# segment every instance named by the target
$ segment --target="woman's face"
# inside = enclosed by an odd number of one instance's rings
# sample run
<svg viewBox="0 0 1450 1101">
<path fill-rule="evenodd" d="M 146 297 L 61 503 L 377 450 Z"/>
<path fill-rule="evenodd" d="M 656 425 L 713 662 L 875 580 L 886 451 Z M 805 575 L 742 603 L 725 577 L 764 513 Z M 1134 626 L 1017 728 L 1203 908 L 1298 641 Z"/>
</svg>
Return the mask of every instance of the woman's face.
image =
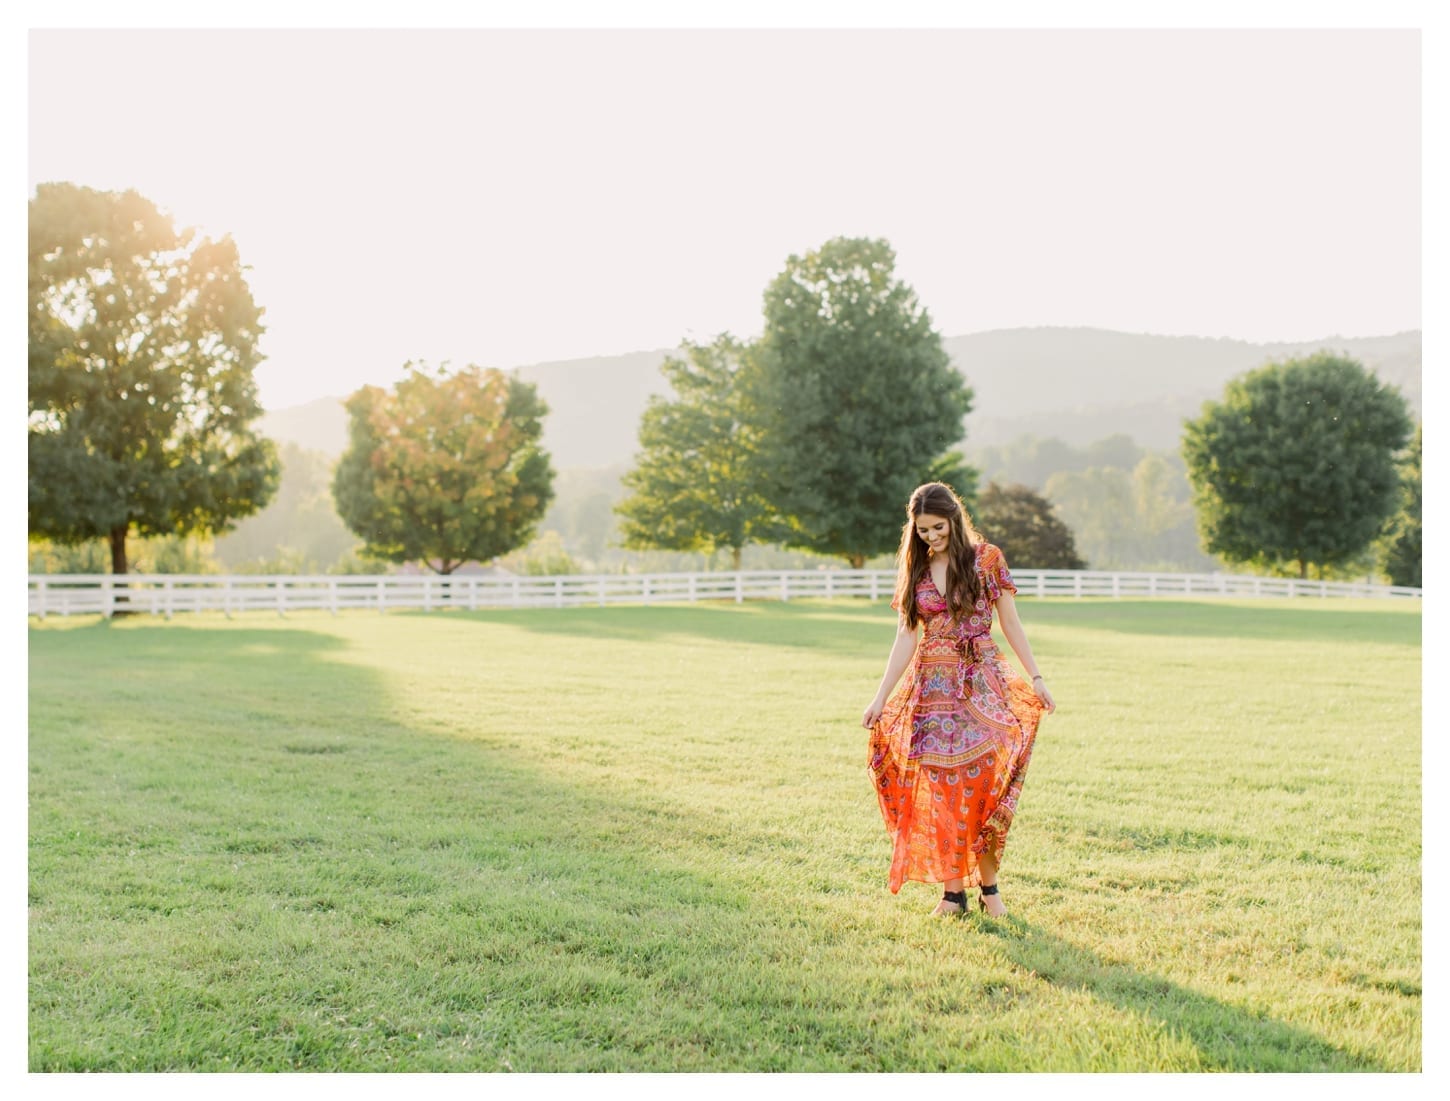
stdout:
<svg viewBox="0 0 1450 1101">
<path fill-rule="evenodd" d="M 949 544 L 950 523 L 947 517 L 927 513 L 923 513 L 915 519 L 915 527 L 917 535 L 928 547 L 931 553 L 935 554 L 944 552 Z"/>
</svg>

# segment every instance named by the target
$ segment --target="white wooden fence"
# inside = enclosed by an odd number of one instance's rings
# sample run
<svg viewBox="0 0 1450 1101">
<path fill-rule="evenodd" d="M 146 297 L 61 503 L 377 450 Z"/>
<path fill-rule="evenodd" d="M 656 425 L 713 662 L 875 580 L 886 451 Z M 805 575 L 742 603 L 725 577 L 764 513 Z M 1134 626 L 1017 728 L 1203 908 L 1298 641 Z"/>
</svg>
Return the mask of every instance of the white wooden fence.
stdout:
<svg viewBox="0 0 1450 1101">
<path fill-rule="evenodd" d="M 391 609 L 439 610 L 724 601 L 852 597 L 890 599 L 895 575 L 889 570 L 776 570 L 711 573 L 622 574 L 525 577 L 398 575 L 287 576 L 281 575 L 35 575 L 29 576 L 29 615 L 98 614 L 109 617 L 119 609 L 169 617 L 174 613 L 268 611 L 280 614 L 298 610 Z M 1420 588 L 1231 575 L 1022 569 L 1012 571 L 1021 596 L 1124 597 L 1163 596 L 1298 597 L 1422 597 Z"/>
</svg>

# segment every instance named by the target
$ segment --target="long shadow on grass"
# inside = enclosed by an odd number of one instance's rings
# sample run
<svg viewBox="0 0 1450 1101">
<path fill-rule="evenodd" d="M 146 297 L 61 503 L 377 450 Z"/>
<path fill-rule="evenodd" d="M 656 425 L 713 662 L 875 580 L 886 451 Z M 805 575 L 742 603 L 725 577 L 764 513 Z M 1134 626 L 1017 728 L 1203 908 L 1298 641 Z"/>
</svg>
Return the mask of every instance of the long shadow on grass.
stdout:
<svg viewBox="0 0 1450 1101">
<path fill-rule="evenodd" d="M 1103 1002 L 1164 1025 L 1173 1034 L 1191 1041 L 1207 1069 L 1239 1072 L 1318 1071 L 1386 1071 L 1394 1069 L 1366 1054 L 1347 1052 L 1302 1029 L 1193 991 L 1163 978 L 1108 961 L 1044 928 L 1013 916 L 1001 921 L 982 920 L 982 927 L 995 936 L 1005 957 L 1021 970 L 1057 987 L 1084 991 Z"/>
<path fill-rule="evenodd" d="M 687 866 L 648 844 L 690 822 L 651 795 L 560 781 L 535 751 L 428 728 L 369 666 L 348 663 L 343 639 L 303 628 L 131 623 L 31 633 L 30 1060 L 31 1070 L 624 1070 L 800 1068 L 800 1041 L 822 1027 L 801 993 L 763 967 L 747 991 L 722 986 L 721 963 L 753 950 L 750 888 Z M 770 943 L 788 959 L 804 956 L 809 933 L 797 921 Z M 825 1063 L 860 1049 L 867 1035 L 841 1025 Z"/>
</svg>

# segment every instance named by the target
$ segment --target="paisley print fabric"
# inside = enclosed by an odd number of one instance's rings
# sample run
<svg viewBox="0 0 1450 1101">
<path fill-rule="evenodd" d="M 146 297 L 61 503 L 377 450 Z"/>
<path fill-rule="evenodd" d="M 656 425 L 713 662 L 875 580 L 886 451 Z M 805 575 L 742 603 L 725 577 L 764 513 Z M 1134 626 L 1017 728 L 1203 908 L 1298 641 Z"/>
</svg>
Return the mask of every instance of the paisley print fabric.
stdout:
<svg viewBox="0 0 1450 1101">
<path fill-rule="evenodd" d="M 916 652 L 871 733 L 869 763 L 885 824 L 894 841 L 888 887 L 895 894 L 905 881 L 940 882 L 961 877 L 969 888 L 980 884 L 977 857 L 991 851 L 999 862 L 1025 777 L 1042 707 L 1030 683 L 1023 679 L 991 639 L 994 607 L 1001 592 L 1017 592 L 1001 550 L 992 544 L 978 545 L 975 562 L 984 591 L 969 615 L 954 623 L 928 571 L 914 594 L 922 624 Z"/>
</svg>

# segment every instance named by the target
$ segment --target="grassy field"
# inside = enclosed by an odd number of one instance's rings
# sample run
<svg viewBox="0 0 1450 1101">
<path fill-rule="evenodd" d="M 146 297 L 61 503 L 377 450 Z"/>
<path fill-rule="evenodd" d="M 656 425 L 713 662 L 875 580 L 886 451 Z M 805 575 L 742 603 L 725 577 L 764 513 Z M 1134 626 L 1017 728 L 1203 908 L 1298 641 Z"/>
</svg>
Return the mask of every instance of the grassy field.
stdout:
<svg viewBox="0 0 1450 1101">
<path fill-rule="evenodd" d="M 1420 606 L 1416 601 L 1023 601 L 1019 607 L 1060 708 L 1044 722 L 1001 878 L 1011 918 L 928 919 L 939 888 L 885 889 L 888 847 L 866 771 L 860 713 L 874 692 L 894 630 L 888 608 L 856 602 L 328 616 L 33 621 L 29 637 L 29 1065 L 31 1070 L 999 1070 L 1420 1070 L 1421 1064 Z"/>
</svg>

